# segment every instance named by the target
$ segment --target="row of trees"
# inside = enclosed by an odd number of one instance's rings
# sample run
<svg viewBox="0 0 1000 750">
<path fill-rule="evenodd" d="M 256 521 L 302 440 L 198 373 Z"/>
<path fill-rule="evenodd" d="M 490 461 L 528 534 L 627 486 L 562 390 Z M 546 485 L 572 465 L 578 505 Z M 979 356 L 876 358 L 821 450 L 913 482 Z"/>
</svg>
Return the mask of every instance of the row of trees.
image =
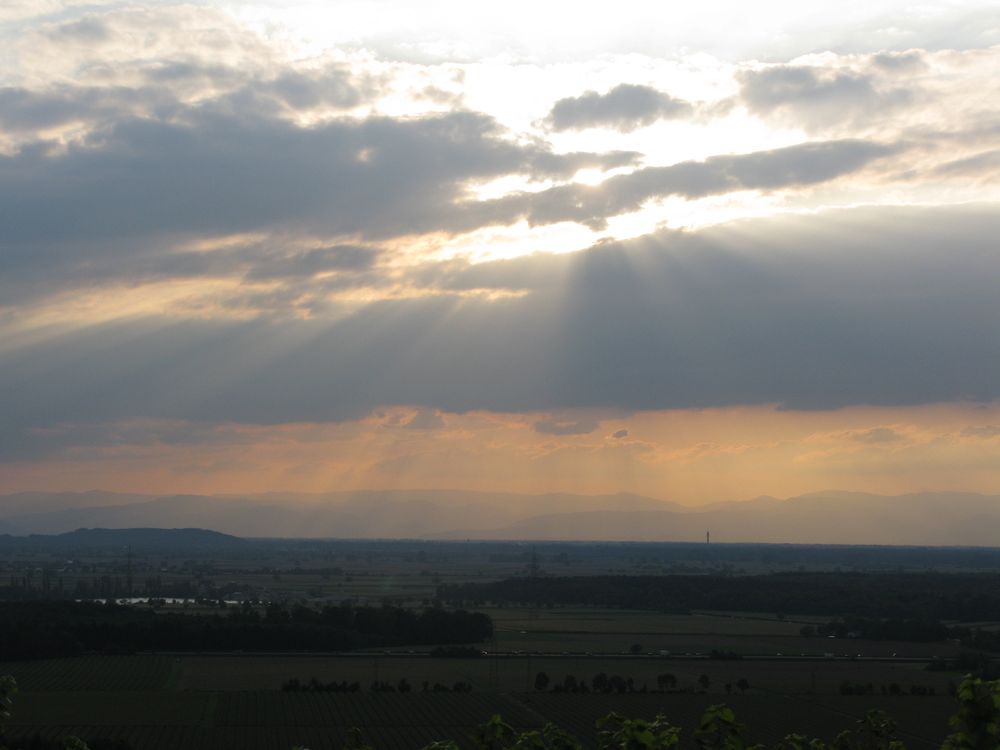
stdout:
<svg viewBox="0 0 1000 750">
<path fill-rule="evenodd" d="M 841 695 L 874 695 L 878 693 L 884 696 L 901 696 L 905 695 L 916 696 L 935 696 L 936 688 L 932 685 L 911 684 L 907 688 L 895 682 L 884 684 L 880 684 L 877 690 L 874 683 L 870 682 L 866 683 L 854 682 L 845 679 L 838 688 Z M 956 685 L 949 688 L 949 693 L 953 695 L 957 689 Z"/>
<path fill-rule="evenodd" d="M 546 672 L 537 672 L 534 682 L 535 690 L 540 692 L 549 691 L 553 692 L 618 694 L 650 692 L 646 682 L 641 686 L 636 685 L 634 678 L 630 677 L 624 678 L 615 674 L 599 673 L 592 678 L 589 683 L 572 675 L 566 675 L 561 682 L 554 682 Z M 657 675 L 655 692 L 676 692 L 679 688 L 678 678 L 669 672 Z M 724 683 L 724 688 L 728 694 L 732 694 L 735 689 L 744 694 L 750 688 L 750 684 L 744 677 L 737 680 Z M 702 673 L 697 680 L 697 689 L 706 693 L 712 683 L 709 676 Z"/>
<path fill-rule="evenodd" d="M 536 606 L 585 604 L 589 606 L 680 612 L 684 613 L 695 609 L 760 612 L 791 612 L 804 615 L 841 616 L 918 621 L 954 620 L 973 621 L 1000 620 L 1000 575 L 980 573 L 917 574 L 895 573 L 780 573 L 767 575 L 734 577 L 713 575 L 601 576 L 519 578 L 483 583 L 470 583 L 439 587 L 438 596 L 447 602 L 478 601 Z"/>
<path fill-rule="evenodd" d="M 940 642 L 946 640 L 954 640 L 971 649 L 996 652 L 1000 651 L 1000 632 L 957 625 L 946 625 L 940 621 L 923 618 L 916 619 L 845 617 L 823 624 L 802 626 L 799 633 L 805 637 L 861 638 L 871 640 L 919 642 Z"/>
<path fill-rule="evenodd" d="M 817 625 L 804 625 L 800 630 L 800 634 L 805 637 L 811 637 L 862 638 L 872 640 L 886 640 L 916 642 L 939 642 L 951 637 L 957 637 L 957 633 L 939 621 L 920 618 L 916 619 L 900 619 L 894 618 L 886 619 L 855 617 L 848 617 Z"/>
<path fill-rule="evenodd" d="M 294 677 L 283 684 L 282 690 L 288 692 L 356 693 L 361 692 L 362 687 L 360 682 L 335 681 L 323 682 L 314 677 L 304 682 Z M 473 692 L 472 684 L 464 681 L 457 681 L 449 685 L 438 682 L 423 681 L 421 687 L 422 692 L 445 692 L 464 693 Z M 372 682 L 369 689 L 373 692 L 409 693 L 413 691 L 413 685 L 404 677 L 396 683 L 376 680 Z"/>
<path fill-rule="evenodd" d="M 262 615 L 251 609 L 226 614 L 193 616 L 176 613 L 161 613 L 113 604 L 43 601 L 39 602 L 0 603 L 0 660 L 8 660 L 70 656 L 86 652 L 127 653 L 138 651 L 326 651 L 403 645 L 480 642 L 492 636 L 493 622 L 485 614 L 431 609 L 418 612 L 395 607 L 356 607 L 345 605 L 314 610 L 300 605 L 289 608 L 273 605 Z"/>
</svg>

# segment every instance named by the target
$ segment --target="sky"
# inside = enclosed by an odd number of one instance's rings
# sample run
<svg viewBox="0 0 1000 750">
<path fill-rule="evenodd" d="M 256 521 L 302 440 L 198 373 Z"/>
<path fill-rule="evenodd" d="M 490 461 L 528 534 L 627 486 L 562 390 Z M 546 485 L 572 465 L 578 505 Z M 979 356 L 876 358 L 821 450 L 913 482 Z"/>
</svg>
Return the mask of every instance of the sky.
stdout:
<svg viewBox="0 0 1000 750">
<path fill-rule="evenodd" d="M 0 492 L 100 489 L 161 494 L 429 488 L 531 492 L 636 493 L 691 504 L 831 489 L 894 493 L 949 490 L 1000 492 L 1000 2 L 527 3 L 373 1 L 151 2 L 15 0 L 0 5 Z"/>
</svg>

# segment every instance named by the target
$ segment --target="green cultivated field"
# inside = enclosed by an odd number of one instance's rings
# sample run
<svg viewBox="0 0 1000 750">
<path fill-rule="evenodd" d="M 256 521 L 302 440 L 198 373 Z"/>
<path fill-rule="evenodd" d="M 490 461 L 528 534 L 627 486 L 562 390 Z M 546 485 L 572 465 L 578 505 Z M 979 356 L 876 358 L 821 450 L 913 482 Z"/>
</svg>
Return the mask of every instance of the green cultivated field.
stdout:
<svg viewBox="0 0 1000 750">
<path fill-rule="evenodd" d="M 77 736 L 123 739 L 139 750 L 178 748 L 286 750 L 299 743 L 311 748 L 341 748 L 350 727 L 362 727 L 367 740 L 379 750 L 414 750 L 436 739 L 452 737 L 467 741 L 474 727 L 497 712 L 518 729 L 539 727 L 551 720 L 592 742 L 594 720 L 612 711 L 649 719 L 659 712 L 690 731 L 706 706 L 723 701 L 733 706 L 755 740 L 772 742 L 792 729 L 829 738 L 850 725 L 870 707 L 882 707 L 906 728 L 909 747 L 934 747 L 947 731 L 946 719 L 955 706 L 946 691 L 954 673 L 926 672 L 920 663 L 731 661 L 638 657 L 528 657 L 453 659 L 383 654 L 371 656 L 265 656 L 261 655 L 101 656 L 1 664 L 0 673 L 12 673 L 22 686 L 8 734 L 12 738 Z M 531 688 L 537 671 L 544 671 L 557 683 L 568 674 L 588 682 L 601 671 L 655 687 L 657 674 L 668 672 L 676 676 L 682 693 L 616 695 L 535 693 Z M 840 696 L 838 687 L 843 682 L 862 683 L 934 686 L 936 696 Z M 280 685 L 292 678 L 362 682 L 364 693 L 283 693 Z M 459 680 L 471 682 L 476 690 L 470 694 L 421 692 L 422 681 L 449 683 Z M 404 676 L 414 687 L 414 693 L 370 693 L 367 686 L 376 679 L 395 683 Z M 744 678 L 752 685 L 746 695 L 726 693 L 724 685 Z M 695 691 L 701 674 L 709 678 L 707 694 Z M 714 618 L 696 618 L 690 624 L 714 622 Z"/>
<path fill-rule="evenodd" d="M 8 735 L 14 740 L 38 734 L 51 739 L 69 735 L 123 739 L 143 750 L 174 748 L 257 748 L 269 750 L 303 744 L 311 748 L 341 748 L 351 727 L 362 727 L 365 739 L 381 750 L 415 750 L 436 739 L 455 738 L 467 745 L 473 728 L 498 712 L 517 729 L 537 728 L 553 720 L 592 745 L 594 720 L 612 711 L 649 718 L 660 712 L 690 733 L 704 709 L 719 697 L 695 694 L 643 695 L 496 694 L 374 694 L 288 693 L 269 691 L 164 691 L 160 693 L 96 691 L 88 693 L 27 693 Z M 843 699 L 825 696 L 813 700 L 749 694 L 726 699 L 747 726 L 750 739 L 772 743 L 792 729 L 832 738 L 876 703 L 901 721 L 909 747 L 935 747 L 947 731 L 946 719 L 955 706 L 950 698 Z"/>
<path fill-rule="evenodd" d="M 802 626 L 825 624 L 831 617 L 805 617 L 793 612 L 696 612 L 689 614 L 566 606 L 483 606 L 467 600 L 465 608 L 486 612 L 495 622 L 495 639 L 473 646 L 490 654 L 480 658 L 449 659 L 428 657 L 429 646 L 403 646 L 355 654 L 213 653 L 98 655 L 0 664 L 0 674 L 12 674 L 21 686 L 7 730 L 7 739 L 77 737 L 120 739 L 136 750 L 274 750 L 342 748 L 350 728 L 359 726 L 374 750 L 416 750 L 435 740 L 455 738 L 467 746 L 474 728 L 497 713 L 520 730 L 556 722 L 592 746 L 594 720 L 612 712 L 649 719 L 660 712 L 690 733 L 705 707 L 722 702 L 732 705 L 752 741 L 772 742 L 792 731 L 830 739 L 872 708 L 881 708 L 898 721 L 908 748 L 939 748 L 956 703 L 947 695 L 962 673 L 925 670 L 932 657 L 954 657 L 962 650 L 956 642 L 919 643 L 800 636 Z M 319 606 L 352 597 L 374 605 L 389 602 L 420 608 L 435 597 L 438 584 L 495 580 L 525 573 L 532 546 L 373 543 L 264 544 L 250 556 L 203 560 L 197 555 L 142 562 L 167 585 L 193 581 L 210 591 L 233 593 L 209 598 L 241 599 L 238 592 L 258 592 L 262 599 Z M 665 571 L 675 564 L 661 547 L 567 545 L 542 551 L 544 575 L 587 575 Z M 588 685 L 599 672 L 631 680 L 636 690 L 656 689 L 658 675 L 672 674 L 678 687 L 671 693 L 591 694 L 535 692 L 535 676 L 543 671 L 558 685 L 569 676 Z M 67 591 L 74 588 L 74 577 L 122 576 L 120 551 L 85 560 L 86 570 L 66 572 Z M 285 692 L 280 688 L 292 678 L 307 684 L 312 677 L 322 682 L 359 682 L 361 693 Z M 423 683 L 451 685 L 459 681 L 473 685 L 473 693 L 423 692 Z M 373 693 L 369 687 L 376 681 L 397 685 L 404 677 L 413 688 L 411 693 Z M 165 606 L 193 615 L 221 613 L 221 606 L 190 603 Z M 870 685 L 872 695 L 841 695 L 842 685 Z M 712 651 L 739 654 L 742 659 L 709 659 Z M 762 566 L 751 561 L 734 563 L 746 573 Z M 933 695 L 882 695 L 891 692 L 933 691 Z M 685 566 L 715 570 L 713 560 Z M 44 561 L 24 558 L 25 568 L 36 568 Z M 744 695 L 735 686 L 742 679 L 751 685 Z M 264 603 L 251 606 L 264 615 Z"/>
<path fill-rule="evenodd" d="M 90 656 L 0 664 L 0 674 L 14 674 L 21 692 L 76 691 L 143 691 L 160 690 L 166 688 L 179 663 L 175 658 L 161 655 L 137 655 L 133 656 Z"/>
</svg>

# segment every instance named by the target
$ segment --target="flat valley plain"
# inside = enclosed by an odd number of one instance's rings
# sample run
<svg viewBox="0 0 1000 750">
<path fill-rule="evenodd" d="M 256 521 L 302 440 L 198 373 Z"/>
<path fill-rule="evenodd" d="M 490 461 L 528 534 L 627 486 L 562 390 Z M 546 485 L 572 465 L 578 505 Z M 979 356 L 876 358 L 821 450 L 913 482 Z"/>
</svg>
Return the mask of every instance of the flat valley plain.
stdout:
<svg viewBox="0 0 1000 750">
<path fill-rule="evenodd" d="M 593 746 L 595 720 L 611 712 L 647 719 L 661 713 L 691 736 L 702 710 L 715 703 L 732 705 L 752 741 L 773 742 L 793 730 L 830 739 L 873 707 L 883 709 L 898 722 L 908 747 L 937 747 L 948 731 L 947 719 L 956 706 L 949 695 L 962 671 L 927 671 L 928 663 L 957 657 L 963 648 L 955 641 L 914 642 L 802 636 L 801 630 L 832 619 L 794 613 L 695 611 L 686 614 L 574 606 L 511 606 L 482 601 L 473 608 L 492 617 L 494 639 L 473 645 L 479 656 L 433 657 L 427 644 L 341 653 L 183 653 L 101 654 L 0 664 L 0 674 L 13 674 L 21 688 L 7 730 L 8 741 L 49 740 L 75 735 L 138 750 L 176 748 L 342 748 L 352 726 L 377 750 L 410 750 L 449 737 L 470 746 L 475 727 L 497 713 L 518 729 L 538 728 L 552 720 Z M 623 574 L 677 571 L 738 575 L 776 570 L 823 569 L 803 548 L 801 559 L 749 545 L 742 564 L 723 549 L 716 560 L 693 546 L 686 559 L 669 545 L 522 545 L 392 542 L 311 543 L 302 549 L 286 541 L 241 550 L 238 554 L 164 552 L 123 561 L 120 549 L 77 553 L 65 576 L 121 575 L 123 563 L 151 578 L 155 574 L 211 591 L 249 589 L 316 607 L 346 599 L 421 608 L 434 601 L 438 584 L 491 581 L 516 576 Z M 893 558 L 874 563 L 847 547 L 837 568 L 912 571 L 945 566 L 933 550 L 915 563 Z M 590 684 L 601 674 L 623 678 L 634 693 L 553 692 L 554 685 Z M 359 683 L 359 692 L 283 691 L 289 680 Z M 225 606 L 204 601 L 153 606 L 198 616 L 225 612 Z M 6 558 L 8 568 L 40 562 L 30 555 L 10 553 Z M 404 679 L 411 691 L 373 692 L 374 682 L 398 686 Z M 845 684 L 871 686 L 867 695 L 843 695 Z M 539 672 L 550 678 L 547 691 L 535 689 Z M 993 570 L 977 556 L 968 569 Z M 457 683 L 471 685 L 471 692 L 444 691 Z M 663 675 L 671 675 L 667 691 L 661 691 Z"/>
<path fill-rule="evenodd" d="M 698 657 L 648 655 L 592 656 L 569 652 L 565 656 L 528 654 L 447 659 L 390 652 L 335 656 L 218 654 L 91 656 L 1 664 L 0 673 L 13 673 L 21 688 L 9 737 L 55 739 L 68 735 L 125 740 L 133 748 L 204 747 L 341 748 L 351 727 L 360 727 L 373 747 L 404 750 L 453 736 L 469 745 L 474 727 L 498 713 L 518 729 L 537 728 L 552 720 L 592 744 L 595 720 L 613 710 L 627 716 L 651 718 L 659 712 L 691 732 L 704 708 L 723 701 L 733 707 L 755 741 L 774 741 L 792 729 L 832 737 L 874 707 L 882 708 L 899 722 L 911 747 L 932 747 L 944 735 L 953 703 L 947 692 L 958 674 L 926 671 L 926 661 L 869 661 L 843 657 L 806 661 L 771 659 L 716 660 Z M 659 675 L 670 672 L 677 680 L 677 690 L 668 693 L 588 694 L 537 692 L 533 682 L 540 671 L 561 683 L 568 675 L 589 683 L 599 672 L 619 676 L 654 690 Z M 914 685 L 935 687 L 935 695 L 841 696 L 842 683 L 898 684 L 904 694 Z M 290 679 L 361 682 L 359 693 L 287 692 L 280 688 Z M 458 680 L 472 684 L 473 693 L 423 692 L 423 682 L 451 685 Z M 411 693 L 370 693 L 371 682 L 384 681 L 396 685 L 404 678 L 414 687 Z M 668 624 L 706 627 L 716 620 L 732 628 L 731 618 L 692 617 L 690 624 L 674 614 Z M 767 643 L 782 642 L 787 653 L 807 640 L 796 634 L 767 637 Z M 601 635 L 629 641 L 637 637 L 635 631 L 618 634 L 605 631 Z M 569 650 L 576 649 L 572 635 L 560 642 Z M 735 686 L 741 679 L 750 684 L 744 695 Z M 854 641 L 852 648 L 866 648 L 869 644 Z M 707 689 L 698 684 L 703 675 L 708 678 Z M 545 614 L 532 622 L 543 626 Z"/>
</svg>

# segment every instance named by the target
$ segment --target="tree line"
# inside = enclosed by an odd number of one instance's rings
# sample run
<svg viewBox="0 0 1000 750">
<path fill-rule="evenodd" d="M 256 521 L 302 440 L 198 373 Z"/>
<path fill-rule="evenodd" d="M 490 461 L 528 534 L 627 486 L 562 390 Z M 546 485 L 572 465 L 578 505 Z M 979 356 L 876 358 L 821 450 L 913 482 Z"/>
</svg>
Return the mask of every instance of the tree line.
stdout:
<svg viewBox="0 0 1000 750">
<path fill-rule="evenodd" d="M 577 679 L 574 675 L 568 674 L 560 681 L 554 680 L 543 670 L 535 675 L 534 686 L 535 690 L 540 692 L 573 693 L 590 693 L 611 694 L 684 692 L 676 676 L 671 673 L 662 673 L 656 676 L 655 688 L 651 690 L 647 684 L 638 685 L 633 678 L 602 672 L 593 676 L 589 682 L 585 679 Z M 734 689 L 744 694 L 750 687 L 750 683 L 744 678 L 722 684 L 728 694 L 733 694 Z M 701 673 L 696 682 L 696 689 L 702 692 L 707 691 L 711 683 L 709 676 Z"/>
<path fill-rule="evenodd" d="M 293 678 L 285 682 L 282 686 L 282 690 L 287 692 L 348 693 L 357 693 L 362 692 L 362 684 L 358 681 L 330 681 L 324 682 L 314 677 L 306 681 L 302 681 L 297 678 Z M 464 681 L 456 681 L 450 684 L 425 680 L 421 684 L 421 692 L 436 692 L 469 693 L 473 691 L 473 687 L 471 683 Z M 408 693 L 414 690 L 413 685 L 404 677 L 395 683 L 383 680 L 374 680 L 369 687 L 370 692 L 383 693 Z"/>
<path fill-rule="evenodd" d="M 373 647 L 481 642 L 492 636 L 493 624 L 487 614 L 428 608 L 420 612 L 394 607 L 358 607 L 347 604 L 314 609 L 303 606 L 270 605 L 263 614 L 249 607 L 220 614 L 195 616 L 176 613 L 161 613 L 109 603 L 49 601 L 39 602 L 0 603 L 0 660 L 11 660 L 73 656 L 88 652 L 127 653 L 142 651 L 332 651 Z"/>
<path fill-rule="evenodd" d="M 848 616 L 910 620 L 955 620 L 980 621 L 1000 619 L 1000 575 L 992 573 L 856 573 L 798 572 L 748 576 L 688 575 L 666 575 L 547 577 L 523 577 L 491 582 L 444 585 L 438 588 L 439 599 L 452 604 L 488 602 L 534 606 L 585 606 L 687 613 L 693 610 L 713 610 L 788 613 L 825 616 Z"/>
<path fill-rule="evenodd" d="M 859 638 L 871 640 L 918 642 L 938 642 L 949 640 L 959 642 L 963 646 L 977 651 L 1000 652 L 1000 632 L 981 628 L 956 625 L 948 625 L 936 620 L 922 619 L 889 619 L 883 620 L 875 618 L 847 617 L 816 625 L 805 625 L 800 628 L 800 634 L 805 637 Z M 981 663 L 975 669 L 982 669 Z"/>
</svg>

